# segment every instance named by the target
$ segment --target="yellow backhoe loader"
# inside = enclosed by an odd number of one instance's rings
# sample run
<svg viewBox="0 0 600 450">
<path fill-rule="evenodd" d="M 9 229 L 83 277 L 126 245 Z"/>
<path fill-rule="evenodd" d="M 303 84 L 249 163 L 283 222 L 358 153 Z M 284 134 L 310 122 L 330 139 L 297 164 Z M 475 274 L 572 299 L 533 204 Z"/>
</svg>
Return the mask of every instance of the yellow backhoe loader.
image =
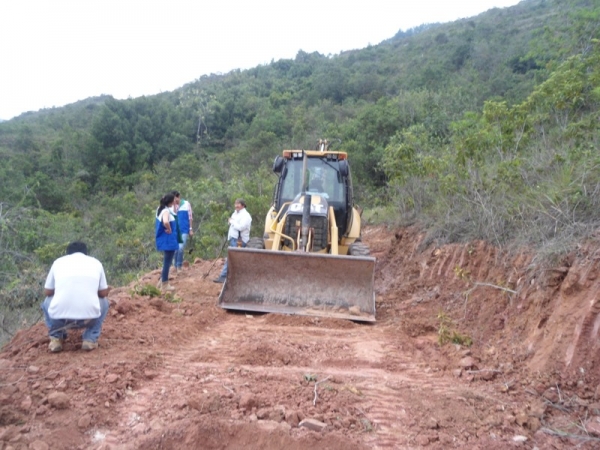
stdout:
<svg viewBox="0 0 600 450">
<path fill-rule="evenodd" d="M 361 215 L 354 202 L 347 152 L 329 150 L 329 142 L 320 140 L 316 150 L 286 150 L 274 160 L 273 169 L 279 178 L 274 190 L 273 204 L 267 214 L 263 238 L 252 238 L 246 248 L 229 247 L 228 252 L 228 273 L 219 298 L 219 305 L 226 309 L 329 317 L 371 322 L 375 321 L 374 272 L 375 258 L 369 256 L 369 248 L 361 242 Z"/>
</svg>

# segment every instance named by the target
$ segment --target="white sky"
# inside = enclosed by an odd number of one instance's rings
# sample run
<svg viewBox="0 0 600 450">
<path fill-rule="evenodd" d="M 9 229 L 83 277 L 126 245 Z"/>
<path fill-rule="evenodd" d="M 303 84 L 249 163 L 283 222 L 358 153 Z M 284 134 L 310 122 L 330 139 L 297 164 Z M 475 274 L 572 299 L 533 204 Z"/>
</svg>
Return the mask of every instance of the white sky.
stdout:
<svg viewBox="0 0 600 450">
<path fill-rule="evenodd" d="M 520 0 L 427 0 L 405 1 L 383 0 L 306 0 L 300 1 L 244 0 L 0 0 L 0 119 L 6 120 L 25 112 L 69 104 L 89 97 L 107 94 L 121 99 L 174 90 L 207 74 L 254 67 L 284 58 L 294 58 L 299 50 L 327 55 L 377 44 L 392 37 L 400 30 L 406 30 L 425 23 L 446 22 L 477 15 L 494 7 L 505 7 L 517 4 Z"/>
</svg>

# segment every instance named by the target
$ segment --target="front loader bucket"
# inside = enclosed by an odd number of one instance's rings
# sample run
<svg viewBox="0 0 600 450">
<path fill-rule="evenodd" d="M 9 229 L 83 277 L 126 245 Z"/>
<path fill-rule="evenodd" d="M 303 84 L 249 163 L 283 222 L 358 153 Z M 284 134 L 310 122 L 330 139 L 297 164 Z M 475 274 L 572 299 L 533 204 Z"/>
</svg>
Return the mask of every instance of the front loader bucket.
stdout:
<svg viewBox="0 0 600 450">
<path fill-rule="evenodd" d="M 226 280 L 219 297 L 219 306 L 226 309 L 338 318 L 371 322 L 375 321 L 374 272 L 375 257 L 341 256 L 316 253 L 290 252 L 229 247 L 228 252 L 228 271 Z"/>
</svg>

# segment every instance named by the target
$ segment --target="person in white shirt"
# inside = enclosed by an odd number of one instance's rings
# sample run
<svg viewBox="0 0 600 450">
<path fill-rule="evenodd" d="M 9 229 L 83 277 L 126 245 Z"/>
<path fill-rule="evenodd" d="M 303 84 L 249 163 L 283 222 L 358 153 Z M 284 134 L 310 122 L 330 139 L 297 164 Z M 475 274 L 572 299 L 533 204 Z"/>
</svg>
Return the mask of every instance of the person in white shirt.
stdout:
<svg viewBox="0 0 600 450">
<path fill-rule="evenodd" d="M 242 199 L 235 199 L 235 210 L 231 217 L 228 219 L 229 227 L 228 237 L 229 243 L 229 247 L 235 247 L 237 246 L 246 247 L 250 237 L 250 232 L 252 219 L 251 216 L 246 209 L 246 202 Z M 224 266 L 219 277 L 212 281 L 216 283 L 223 283 L 225 282 L 228 270 L 228 264 L 226 259 Z"/>
<path fill-rule="evenodd" d="M 82 349 L 88 351 L 97 349 L 103 323 L 109 308 L 109 303 L 107 297 L 110 290 L 102 264 L 97 259 L 87 255 L 87 247 L 85 243 L 77 241 L 69 244 L 65 255 L 55 260 L 48 274 L 44 287 L 46 297 L 41 306 L 49 332 L 50 341 L 49 350 L 54 353 L 60 352 L 68 330 L 74 328 L 84 328 Z"/>
</svg>

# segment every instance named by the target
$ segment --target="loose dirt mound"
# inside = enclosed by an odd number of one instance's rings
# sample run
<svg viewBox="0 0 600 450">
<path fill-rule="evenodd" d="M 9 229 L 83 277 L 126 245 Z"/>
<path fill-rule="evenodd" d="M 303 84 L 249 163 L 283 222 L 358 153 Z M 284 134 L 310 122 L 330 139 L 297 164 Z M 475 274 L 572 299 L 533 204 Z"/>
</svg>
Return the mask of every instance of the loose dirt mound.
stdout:
<svg viewBox="0 0 600 450">
<path fill-rule="evenodd" d="M 215 306 L 220 287 L 210 281 L 221 269 L 221 262 L 205 277 L 213 262 L 199 260 L 171 280 L 176 289 L 174 296 L 153 298 L 136 295 L 145 283 L 155 284 L 158 271 L 110 294 L 111 307 L 98 350 L 86 354 L 80 350 L 80 332 L 72 332 L 61 354 L 49 354 L 45 326 L 41 323 L 20 332 L 0 352 L 0 449 L 293 449 L 512 448 L 597 448 L 600 444 L 600 381 L 598 333 L 600 326 L 598 242 L 588 244 L 554 270 L 540 271 L 529 254 L 505 255 L 483 242 L 421 249 L 422 236 L 414 229 L 390 230 L 382 227 L 365 229 L 364 239 L 376 257 L 377 323 L 369 325 L 340 320 L 295 316 L 229 313 Z"/>
</svg>

